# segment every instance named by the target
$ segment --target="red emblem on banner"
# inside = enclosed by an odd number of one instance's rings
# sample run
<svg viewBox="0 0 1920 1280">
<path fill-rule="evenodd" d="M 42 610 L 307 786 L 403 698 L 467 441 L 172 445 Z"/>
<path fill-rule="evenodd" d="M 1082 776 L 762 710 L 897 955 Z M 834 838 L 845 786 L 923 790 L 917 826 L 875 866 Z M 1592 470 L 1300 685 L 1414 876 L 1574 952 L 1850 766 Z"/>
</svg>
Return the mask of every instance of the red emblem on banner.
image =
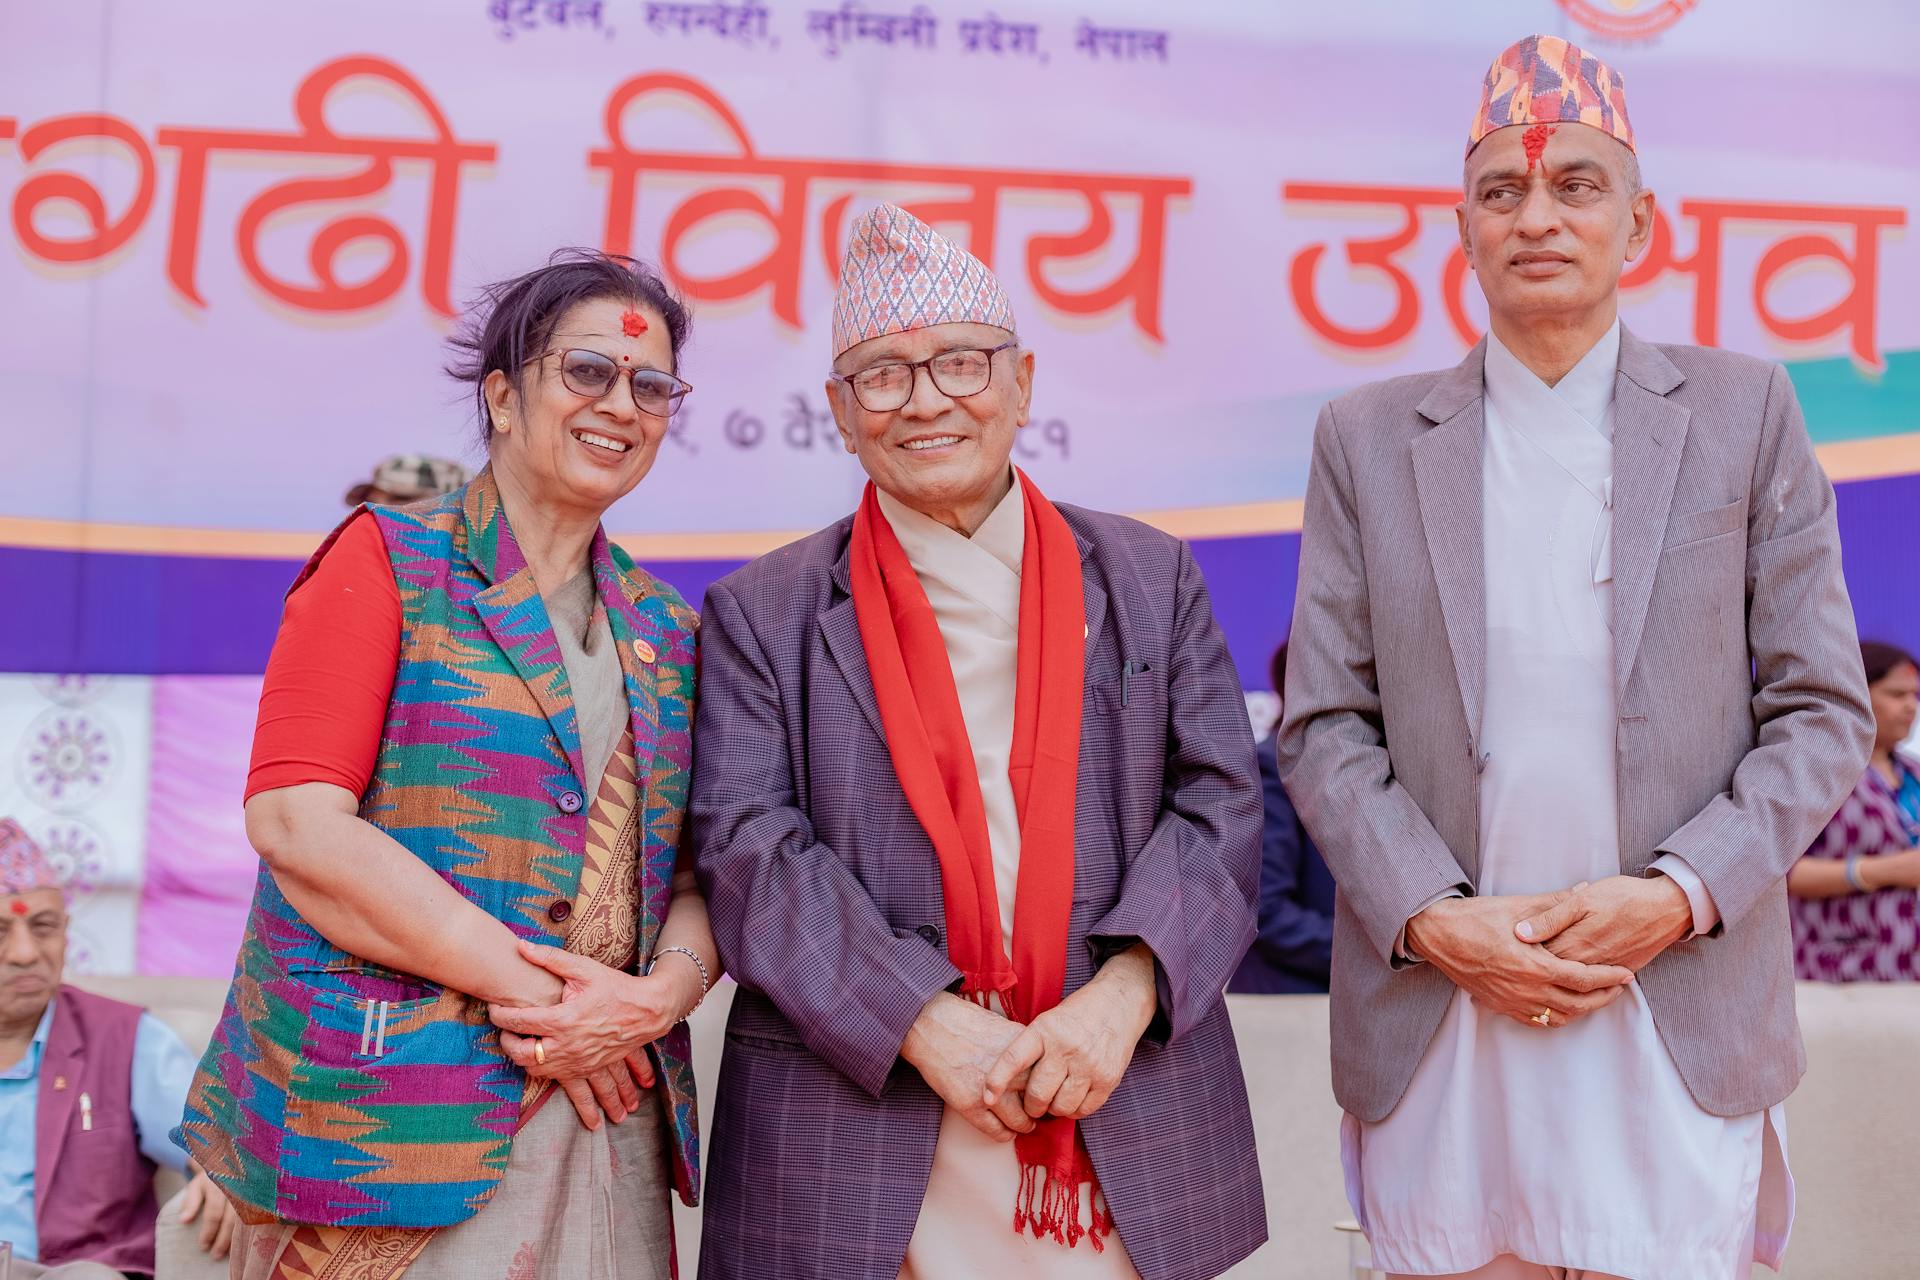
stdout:
<svg viewBox="0 0 1920 1280">
<path fill-rule="evenodd" d="M 1634 41 L 1648 39 L 1670 28 L 1697 6 L 1700 0 L 1555 0 L 1559 7 L 1576 22 L 1599 35 L 1621 41 Z"/>
</svg>

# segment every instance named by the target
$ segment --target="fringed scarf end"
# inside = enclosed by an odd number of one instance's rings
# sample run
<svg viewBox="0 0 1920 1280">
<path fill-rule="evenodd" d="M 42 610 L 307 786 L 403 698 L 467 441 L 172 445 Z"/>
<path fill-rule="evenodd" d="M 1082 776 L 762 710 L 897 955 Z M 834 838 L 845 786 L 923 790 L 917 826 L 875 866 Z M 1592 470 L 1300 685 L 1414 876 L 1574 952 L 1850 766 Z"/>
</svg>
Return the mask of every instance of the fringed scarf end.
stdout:
<svg viewBox="0 0 1920 1280">
<path fill-rule="evenodd" d="M 1030 1229 L 1035 1238 L 1050 1237 L 1067 1248 L 1074 1248 L 1085 1237 L 1097 1252 L 1104 1252 L 1106 1236 L 1114 1229 L 1103 1195 L 1096 1186 L 1092 1188 L 1092 1205 L 1088 1226 L 1081 1225 L 1081 1182 L 1040 1164 L 1030 1164 L 1022 1167 L 1014 1214 L 1014 1228 L 1017 1235 Z"/>
<path fill-rule="evenodd" d="M 997 997 L 1001 1011 L 1008 1008 L 1011 994 L 1017 984 L 1017 976 L 1009 970 L 996 973 L 970 972 L 963 973 L 961 992 L 962 997 L 984 1008 L 993 1009 Z"/>
</svg>

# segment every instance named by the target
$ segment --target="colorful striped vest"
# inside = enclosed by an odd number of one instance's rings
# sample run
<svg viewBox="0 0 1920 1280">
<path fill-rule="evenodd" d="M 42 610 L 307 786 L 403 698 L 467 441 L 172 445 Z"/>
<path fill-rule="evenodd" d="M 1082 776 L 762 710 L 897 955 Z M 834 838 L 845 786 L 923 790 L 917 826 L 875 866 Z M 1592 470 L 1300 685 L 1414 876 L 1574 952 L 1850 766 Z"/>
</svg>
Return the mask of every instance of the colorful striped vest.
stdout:
<svg viewBox="0 0 1920 1280">
<path fill-rule="evenodd" d="M 263 865 L 225 1009 L 194 1081 L 177 1139 L 251 1219 L 335 1226 L 438 1227 L 470 1218 L 489 1199 L 507 1165 L 525 1084 L 478 1001 L 340 951 L 301 919 Z M 584 779 L 570 683 L 540 594 L 506 520 L 490 471 L 460 491 L 408 509 L 373 509 L 389 554 L 404 613 L 400 656 L 375 772 L 358 812 L 522 938 L 563 945 L 548 908 L 574 897 L 585 847 L 589 802 L 600 779 Z M 640 570 L 599 531 L 591 548 L 592 568 L 623 669 L 640 789 L 638 951 L 650 955 L 667 909 L 688 788 L 696 617 L 673 589 Z M 673 1184 L 689 1205 L 699 1185 L 694 1086 L 688 1032 L 682 1024 L 650 1048 L 673 1147 Z M 305 580 L 332 544 L 329 538 L 295 584 Z"/>
</svg>

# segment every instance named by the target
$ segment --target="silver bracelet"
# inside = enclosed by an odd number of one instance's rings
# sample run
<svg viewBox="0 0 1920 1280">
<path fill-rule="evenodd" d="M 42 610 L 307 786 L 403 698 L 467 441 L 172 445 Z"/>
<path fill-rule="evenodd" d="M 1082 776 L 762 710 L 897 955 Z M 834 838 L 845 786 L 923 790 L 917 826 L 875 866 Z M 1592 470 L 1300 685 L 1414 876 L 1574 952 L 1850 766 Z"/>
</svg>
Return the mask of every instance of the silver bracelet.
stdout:
<svg viewBox="0 0 1920 1280">
<path fill-rule="evenodd" d="M 685 955 L 695 964 L 701 979 L 702 991 L 695 1004 L 680 1021 L 685 1021 L 693 1015 L 704 1002 L 704 998 L 711 986 L 710 976 L 706 966 L 697 953 L 685 946 L 670 946 L 655 953 L 648 966 L 647 973 L 651 975 L 660 958 L 669 953 L 677 953 Z"/>
<path fill-rule="evenodd" d="M 1846 856 L 1844 871 L 1846 882 L 1856 893 L 1863 893 L 1870 892 L 1869 888 L 1864 884 L 1859 875 L 1859 863 L 1862 855 L 1854 852 Z"/>
</svg>

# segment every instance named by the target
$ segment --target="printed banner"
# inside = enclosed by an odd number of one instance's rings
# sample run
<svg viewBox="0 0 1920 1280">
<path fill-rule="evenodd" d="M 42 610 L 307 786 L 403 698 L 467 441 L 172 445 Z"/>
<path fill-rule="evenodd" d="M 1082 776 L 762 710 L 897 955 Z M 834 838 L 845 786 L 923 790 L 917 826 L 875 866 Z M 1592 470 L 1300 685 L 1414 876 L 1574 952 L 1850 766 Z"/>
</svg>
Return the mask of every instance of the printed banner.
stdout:
<svg viewBox="0 0 1920 1280">
<path fill-rule="evenodd" d="M 1911 537 L 1920 463 L 1920 291 L 1920 250 L 1913 9 L 1892 0 L 1860 0 L 1844 22 L 1815 23 L 1791 0 L 1519 0 L 1444 6 L 1370 0 L 1331 4 L 817 1 L 467 0 L 430 4 L 198 5 L 191 25 L 166 8 L 80 1 L 16 9 L 0 58 L 0 404 L 0 590 L 40 604 L 0 637 L 0 667 L 25 670 L 258 673 L 290 575 L 383 454 L 420 451 L 478 461 L 468 399 L 442 372 L 448 335 L 477 289 L 575 243 L 634 253 L 662 266 L 697 312 L 682 372 L 695 387 L 653 474 L 608 520 L 627 548 L 695 596 L 715 574 L 850 510 L 862 475 L 840 446 L 822 393 L 834 277 L 850 218 L 879 199 L 898 200 L 966 242 L 1002 275 L 1038 366 L 1033 421 L 1017 457 L 1055 497 L 1144 516 L 1194 540 L 1249 685 L 1286 627 L 1311 425 L 1324 400 L 1365 380 L 1455 363 L 1479 336 L 1485 313 L 1453 228 L 1464 137 L 1487 61 L 1515 37 L 1542 30 L 1585 42 L 1620 67 L 1660 219 L 1653 243 L 1625 279 L 1624 318 L 1644 338 L 1723 345 L 1787 362 L 1841 499 L 1862 625 L 1920 641 L 1911 571 L 1893 557 Z"/>
</svg>

